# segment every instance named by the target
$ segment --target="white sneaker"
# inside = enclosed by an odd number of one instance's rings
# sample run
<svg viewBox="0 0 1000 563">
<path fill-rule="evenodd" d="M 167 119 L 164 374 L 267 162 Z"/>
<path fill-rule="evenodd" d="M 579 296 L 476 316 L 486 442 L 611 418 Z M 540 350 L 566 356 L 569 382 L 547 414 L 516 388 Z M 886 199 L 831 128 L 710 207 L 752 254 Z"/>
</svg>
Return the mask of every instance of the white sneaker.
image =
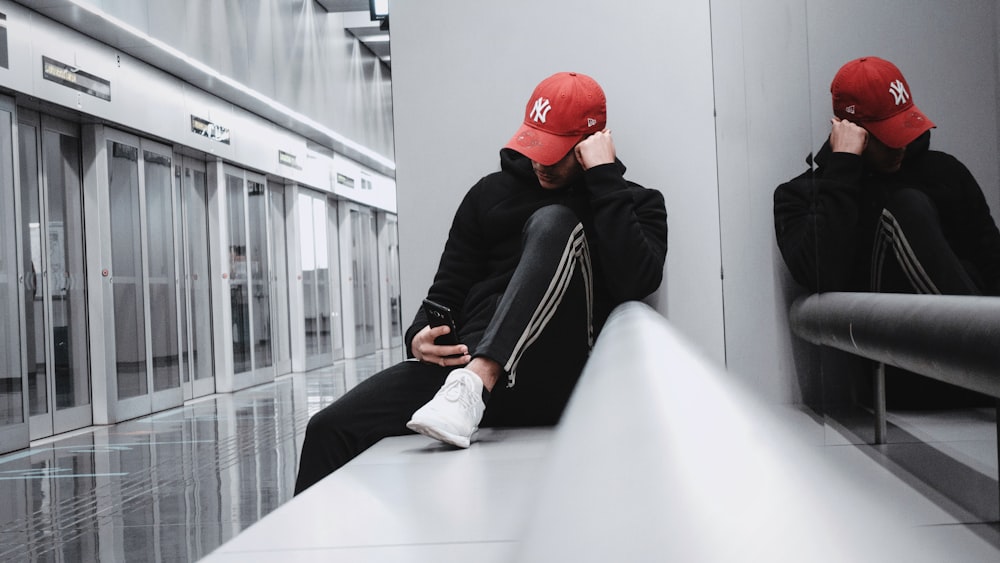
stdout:
<svg viewBox="0 0 1000 563">
<path fill-rule="evenodd" d="M 485 407 L 482 397 L 483 385 L 482 380 L 473 372 L 463 368 L 452 370 L 441 388 L 431 400 L 415 412 L 406 426 L 414 431 L 461 448 L 468 448 L 473 434 L 478 430 L 478 425 L 482 418 Z"/>
</svg>

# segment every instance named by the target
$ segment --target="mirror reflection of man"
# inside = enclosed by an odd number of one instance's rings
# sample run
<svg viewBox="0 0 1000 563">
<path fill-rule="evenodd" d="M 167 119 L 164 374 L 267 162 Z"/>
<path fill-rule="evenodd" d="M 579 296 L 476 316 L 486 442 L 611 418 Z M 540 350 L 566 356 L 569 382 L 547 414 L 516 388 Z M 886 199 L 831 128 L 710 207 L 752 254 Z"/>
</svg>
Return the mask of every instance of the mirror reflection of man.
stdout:
<svg viewBox="0 0 1000 563">
<path fill-rule="evenodd" d="M 876 57 L 864 57 L 846 63 L 834 77 L 831 87 L 834 114 L 829 138 L 811 162 L 816 167 L 779 186 L 774 193 L 774 219 L 778 246 L 794 279 L 811 291 L 869 291 L 893 293 L 977 295 L 1000 295 L 1000 234 L 981 189 L 967 168 L 952 155 L 930 149 L 930 129 L 936 125 L 914 105 L 909 85 L 895 64 Z M 888 370 L 890 407 L 957 406 L 982 403 L 983 398 L 947 385 Z M 900 378 L 908 379 L 902 386 L 893 382 Z"/>
<path fill-rule="evenodd" d="M 774 216 L 777 241 L 785 262 L 796 280 L 811 291 L 877 291 L 898 293 L 1000 295 L 1000 235 L 981 189 L 967 168 L 952 155 L 929 149 L 930 129 L 936 125 L 914 105 L 909 86 L 895 64 L 876 57 L 865 57 L 848 62 L 838 71 L 831 85 L 834 114 L 830 137 L 813 159 L 817 167 L 779 186 L 774 193 Z"/>
</svg>

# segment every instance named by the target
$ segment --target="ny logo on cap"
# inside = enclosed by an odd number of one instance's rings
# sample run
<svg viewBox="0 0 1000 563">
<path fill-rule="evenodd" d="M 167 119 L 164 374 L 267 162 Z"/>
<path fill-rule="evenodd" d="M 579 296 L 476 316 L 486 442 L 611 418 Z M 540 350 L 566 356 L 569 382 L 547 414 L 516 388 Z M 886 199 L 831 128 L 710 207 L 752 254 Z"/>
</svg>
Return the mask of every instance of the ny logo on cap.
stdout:
<svg viewBox="0 0 1000 563">
<path fill-rule="evenodd" d="M 547 114 L 552 109 L 548 99 L 540 96 L 535 102 L 529 116 L 533 121 L 538 122 L 545 123 Z"/>
<path fill-rule="evenodd" d="M 906 102 L 909 97 L 910 97 L 902 81 L 897 79 L 897 80 L 891 83 L 890 84 L 889 92 L 893 95 L 896 106 Z"/>
</svg>

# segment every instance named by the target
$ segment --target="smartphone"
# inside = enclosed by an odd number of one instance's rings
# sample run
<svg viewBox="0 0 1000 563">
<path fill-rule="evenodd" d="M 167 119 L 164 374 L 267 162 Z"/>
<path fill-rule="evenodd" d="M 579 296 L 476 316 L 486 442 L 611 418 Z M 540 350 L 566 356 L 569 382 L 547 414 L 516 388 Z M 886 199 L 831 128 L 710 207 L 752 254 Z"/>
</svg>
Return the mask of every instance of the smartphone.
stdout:
<svg viewBox="0 0 1000 563">
<path fill-rule="evenodd" d="M 423 305 L 425 310 L 431 327 L 436 327 L 446 325 L 450 326 L 450 332 L 440 336 L 435 339 L 435 344 L 440 345 L 459 345 L 456 327 L 452 317 L 450 308 L 435 302 L 428 299 L 423 299 Z"/>
</svg>

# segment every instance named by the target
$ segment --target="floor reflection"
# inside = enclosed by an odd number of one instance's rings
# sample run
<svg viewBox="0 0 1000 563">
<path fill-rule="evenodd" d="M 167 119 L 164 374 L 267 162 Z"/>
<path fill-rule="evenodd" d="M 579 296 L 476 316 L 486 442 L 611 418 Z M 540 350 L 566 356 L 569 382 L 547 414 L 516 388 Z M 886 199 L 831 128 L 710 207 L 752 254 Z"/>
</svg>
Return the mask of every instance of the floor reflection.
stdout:
<svg viewBox="0 0 1000 563">
<path fill-rule="evenodd" d="M 378 370 L 401 359 L 401 352 L 385 351 L 363 358 L 339 361 L 329 368 L 279 377 L 275 382 L 231 394 L 216 395 L 191 402 L 183 407 L 106 427 L 96 427 L 0 457 L 0 561 L 192 561 L 202 557 L 292 497 L 299 449 L 308 417 Z"/>
</svg>

